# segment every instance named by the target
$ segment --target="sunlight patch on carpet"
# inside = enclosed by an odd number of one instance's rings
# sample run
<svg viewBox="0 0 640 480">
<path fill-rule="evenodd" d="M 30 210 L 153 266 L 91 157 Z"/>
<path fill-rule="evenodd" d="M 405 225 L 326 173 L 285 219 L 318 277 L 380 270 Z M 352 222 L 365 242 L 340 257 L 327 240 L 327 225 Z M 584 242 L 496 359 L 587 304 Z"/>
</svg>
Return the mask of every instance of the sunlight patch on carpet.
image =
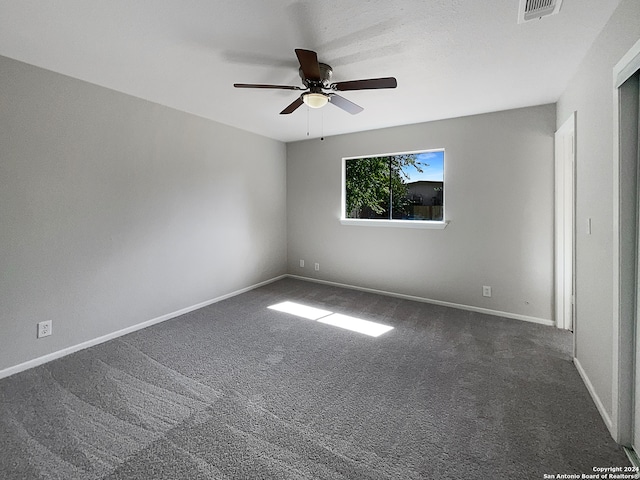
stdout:
<svg viewBox="0 0 640 480">
<path fill-rule="evenodd" d="M 267 308 L 291 314 L 310 320 L 317 320 L 332 314 L 332 312 L 288 301 L 286 301 L 281 303 L 270 306 Z"/>
<path fill-rule="evenodd" d="M 281 303 L 272 305 L 267 308 L 290 314 L 307 319 L 374 337 L 377 337 L 393 329 L 393 327 L 385 325 L 375 322 L 341 314 L 334 313 L 330 311 L 324 310 L 290 301 L 286 301 Z"/>
<path fill-rule="evenodd" d="M 393 329 L 393 327 L 374 322 L 340 314 L 332 314 L 318 320 L 319 322 L 338 327 L 360 333 L 375 337 L 377 337 Z"/>
</svg>

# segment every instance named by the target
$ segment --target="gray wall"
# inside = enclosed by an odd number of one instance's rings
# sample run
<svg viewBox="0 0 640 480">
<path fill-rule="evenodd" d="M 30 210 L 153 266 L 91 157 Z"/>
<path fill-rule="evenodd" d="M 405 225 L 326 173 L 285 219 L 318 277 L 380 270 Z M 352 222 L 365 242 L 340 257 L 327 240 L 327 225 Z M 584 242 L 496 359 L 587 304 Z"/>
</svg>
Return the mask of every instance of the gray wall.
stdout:
<svg viewBox="0 0 640 480">
<path fill-rule="evenodd" d="M 73 345 L 203 302 L 285 273 L 286 259 L 285 144 L 1 57 L 0 59 L 0 370 Z M 36 340 L 36 322 L 52 318 L 54 336 Z"/>
<path fill-rule="evenodd" d="M 576 342 L 576 356 L 608 415 L 612 414 L 612 387 L 613 309 L 613 168 L 612 164 L 613 140 L 613 67 L 640 37 L 640 3 L 636 0 L 623 0 L 581 64 L 576 74 L 559 100 L 557 106 L 557 126 L 561 125 L 573 111 L 577 112 L 576 148 L 577 158 L 576 197 L 576 311 L 577 315 Z M 587 218 L 592 218 L 592 234 L 587 236 L 586 227 Z"/>
<path fill-rule="evenodd" d="M 292 274 L 532 317 L 548 321 L 552 318 L 553 270 L 553 138 L 556 120 L 555 104 L 373 131 L 287 144 L 288 269 Z M 340 225 L 342 157 L 360 156 L 435 148 L 445 148 L 445 215 L 451 222 L 445 230 L 431 230 Z M 482 285 L 493 286 L 493 298 L 482 298 Z M 320 272 L 313 271 L 314 262 L 320 263 Z M 299 268 L 299 259 L 305 259 L 305 268 Z"/>
</svg>

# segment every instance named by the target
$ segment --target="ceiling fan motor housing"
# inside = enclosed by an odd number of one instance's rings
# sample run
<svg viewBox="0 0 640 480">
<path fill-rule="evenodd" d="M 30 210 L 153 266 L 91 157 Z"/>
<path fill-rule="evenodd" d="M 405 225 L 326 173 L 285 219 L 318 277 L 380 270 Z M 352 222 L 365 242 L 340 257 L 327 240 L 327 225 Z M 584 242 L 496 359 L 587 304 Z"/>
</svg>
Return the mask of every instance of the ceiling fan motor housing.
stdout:
<svg viewBox="0 0 640 480">
<path fill-rule="evenodd" d="M 320 80 L 310 80 L 306 78 L 303 72 L 302 68 L 299 68 L 299 74 L 302 80 L 302 83 L 308 88 L 329 88 L 331 78 L 332 74 L 332 67 L 324 63 L 318 63 L 320 74 Z"/>
</svg>

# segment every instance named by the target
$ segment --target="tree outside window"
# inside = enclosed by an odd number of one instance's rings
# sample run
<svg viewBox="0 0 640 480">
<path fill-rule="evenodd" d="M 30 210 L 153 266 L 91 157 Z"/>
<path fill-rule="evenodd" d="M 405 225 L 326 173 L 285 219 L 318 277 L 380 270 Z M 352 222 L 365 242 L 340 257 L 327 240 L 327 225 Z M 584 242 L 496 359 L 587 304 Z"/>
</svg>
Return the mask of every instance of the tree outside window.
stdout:
<svg viewBox="0 0 640 480">
<path fill-rule="evenodd" d="M 444 150 L 428 151 L 345 159 L 345 203 L 344 208 L 345 218 L 361 219 L 411 220 L 442 221 L 444 217 Z"/>
</svg>

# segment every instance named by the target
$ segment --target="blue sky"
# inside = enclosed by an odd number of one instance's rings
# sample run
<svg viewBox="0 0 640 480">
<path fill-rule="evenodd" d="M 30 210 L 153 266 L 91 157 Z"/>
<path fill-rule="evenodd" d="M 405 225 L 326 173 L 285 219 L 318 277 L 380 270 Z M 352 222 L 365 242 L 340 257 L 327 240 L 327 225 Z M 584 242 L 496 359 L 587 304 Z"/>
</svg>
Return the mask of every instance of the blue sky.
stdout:
<svg viewBox="0 0 640 480">
<path fill-rule="evenodd" d="M 435 151 L 433 152 L 426 152 L 418 154 L 417 157 L 418 162 L 423 164 L 421 167 L 424 172 L 420 173 L 414 168 L 409 166 L 404 168 L 405 173 L 409 174 L 409 180 L 406 182 L 413 182 L 422 180 L 431 181 L 444 181 L 444 151 Z M 428 164 L 429 166 L 423 165 Z"/>
</svg>

